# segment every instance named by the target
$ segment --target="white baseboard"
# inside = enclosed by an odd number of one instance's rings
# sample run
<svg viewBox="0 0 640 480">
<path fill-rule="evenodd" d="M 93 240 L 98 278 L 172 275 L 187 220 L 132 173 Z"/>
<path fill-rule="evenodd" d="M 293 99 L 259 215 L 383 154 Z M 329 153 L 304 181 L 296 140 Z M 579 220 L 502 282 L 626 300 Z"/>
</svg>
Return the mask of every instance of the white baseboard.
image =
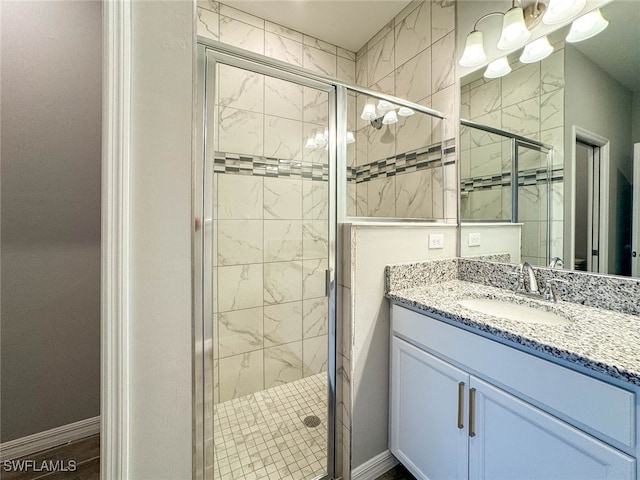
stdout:
<svg viewBox="0 0 640 480">
<path fill-rule="evenodd" d="M 91 418 L 65 425 L 0 444 L 0 461 L 10 460 L 51 448 L 76 440 L 89 436 L 100 433 L 100 416 Z"/>
<path fill-rule="evenodd" d="M 400 462 L 393 456 L 389 450 L 387 450 L 372 458 L 354 469 L 351 474 L 351 480 L 374 480 L 394 467 Z"/>
</svg>

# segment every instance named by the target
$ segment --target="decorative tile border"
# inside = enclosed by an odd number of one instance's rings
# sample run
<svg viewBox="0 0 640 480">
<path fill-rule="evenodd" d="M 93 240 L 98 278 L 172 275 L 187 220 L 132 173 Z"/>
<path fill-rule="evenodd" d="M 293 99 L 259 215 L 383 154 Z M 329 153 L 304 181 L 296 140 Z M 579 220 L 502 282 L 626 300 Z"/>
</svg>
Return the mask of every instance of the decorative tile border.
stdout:
<svg viewBox="0 0 640 480">
<path fill-rule="evenodd" d="M 461 193 L 466 194 L 475 191 L 506 187 L 511 186 L 511 173 L 509 172 L 499 174 L 486 176 L 482 176 L 463 179 L 461 182 Z"/>
<path fill-rule="evenodd" d="M 461 191 L 463 194 L 475 191 L 506 187 L 511 186 L 511 172 L 504 172 L 499 174 L 466 178 L 461 181 Z M 518 183 L 519 187 L 543 184 L 549 180 L 552 182 L 559 182 L 564 180 L 563 168 L 556 168 L 549 173 L 546 167 L 542 168 L 520 171 L 518 177 Z"/>
<path fill-rule="evenodd" d="M 456 162 L 456 156 L 455 145 L 454 145 L 445 146 L 443 153 L 444 155 L 444 160 L 443 164 L 446 165 L 455 164 Z"/>
<path fill-rule="evenodd" d="M 215 152 L 214 159 L 214 173 L 262 176 L 278 178 L 300 177 L 317 181 L 328 181 L 329 171 L 329 164 L 296 161 L 259 156 L 243 155 L 220 152 Z M 360 183 L 367 182 L 376 178 L 389 177 L 404 173 L 408 173 L 442 166 L 442 148 L 440 143 L 413 151 L 400 154 L 357 167 L 351 166 L 347 168 L 347 182 L 352 183 Z M 455 164 L 455 146 L 445 148 L 445 165 Z"/>
<path fill-rule="evenodd" d="M 296 161 L 257 156 L 238 155 L 234 154 L 220 152 L 216 152 L 214 158 L 214 173 L 262 176 L 276 178 L 282 177 L 284 178 L 299 177 L 303 179 L 308 179 L 316 181 L 328 181 L 329 172 L 327 164 Z"/>
<path fill-rule="evenodd" d="M 442 166 L 442 145 L 440 143 L 413 151 L 399 154 L 356 167 L 348 167 L 347 176 L 348 182 L 362 183 L 370 181 L 374 179 L 394 176 L 398 174 L 407 173 Z"/>
</svg>

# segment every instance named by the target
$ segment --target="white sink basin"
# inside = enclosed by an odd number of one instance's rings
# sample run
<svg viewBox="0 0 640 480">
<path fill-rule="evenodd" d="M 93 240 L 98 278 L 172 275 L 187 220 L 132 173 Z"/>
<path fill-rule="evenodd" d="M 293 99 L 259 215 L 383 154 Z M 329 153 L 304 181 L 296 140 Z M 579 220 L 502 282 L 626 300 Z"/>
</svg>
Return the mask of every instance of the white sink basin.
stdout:
<svg viewBox="0 0 640 480">
<path fill-rule="evenodd" d="M 485 299 L 472 298 L 459 301 L 458 303 L 465 308 L 489 315 L 493 316 L 526 323 L 553 325 L 567 325 L 571 323 L 569 319 L 551 312 L 541 309 L 497 299 Z"/>
</svg>

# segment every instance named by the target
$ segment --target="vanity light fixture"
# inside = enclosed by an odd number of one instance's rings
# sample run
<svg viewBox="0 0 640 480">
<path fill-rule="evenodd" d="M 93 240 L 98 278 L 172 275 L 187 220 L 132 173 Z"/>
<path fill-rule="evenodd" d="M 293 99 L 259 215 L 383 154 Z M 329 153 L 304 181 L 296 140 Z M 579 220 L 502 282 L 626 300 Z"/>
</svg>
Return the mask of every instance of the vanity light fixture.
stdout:
<svg viewBox="0 0 640 480">
<path fill-rule="evenodd" d="M 402 106 L 398 110 L 397 115 L 402 117 L 406 117 L 414 115 L 415 112 L 411 108 Z"/>
<path fill-rule="evenodd" d="M 505 13 L 501 12 L 492 12 L 482 16 L 475 23 L 473 29 L 468 35 L 465 44 L 465 48 L 462 56 L 459 62 L 460 66 L 471 68 L 476 67 L 484 63 L 487 59 L 483 43 L 483 33 L 477 29 L 478 24 L 483 20 L 489 17 L 498 15 L 503 16 L 502 29 L 497 48 L 501 50 L 510 50 L 522 46 L 530 37 L 531 33 L 529 29 L 531 27 L 525 23 L 525 15 L 522 6 L 516 7 L 515 4 L 516 0 L 512 0 L 512 8 Z M 541 4 L 536 3 L 535 8 L 527 10 L 527 16 L 536 20 L 544 9 Z M 520 5 L 522 5 L 522 0 L 520 0 Z"/>
<path fill-rule="evenodd" d="M 530 37 L 531 33 L 528 29 L 525 23 L 523 9 L 515 6 L 504 14 L 502 31 L 500 39 L 496 47 L 501 50 L 508 50 L 522 46 Z"/>
<path fill-rule="evenodd" d="M 394 124 L 398 122 L 398 119 L 397 114 L 395 110 L 388 110 L 390 111 L 386 112 L 383 118 L 382 123 L 383 125 L 387 125 Z"/>
<path fill-rule="evenodd" d="M 311 136 L 306 140 L 305 144 L 305 148 L 308 149 L 325 148 L 323 149 L 328 150 L 328 129 L 325 129 L 324 133 L 317 133 Z M 356 141 L 354 133 L 351 131 L 347 131 L 346 138 L 346 143 L 351 144 Z"/>
<path fill-rule="evenodd" d="M 380 100 L 376 108 L 373 103 L 368 103 L 365 105 L 361 114 L 361 118 L 370 122 L 371 126 L 377 129 L 381 129 L 383 125 L 390 125 L 398 122 L 398 116 L 403 117 L 408 117 L 415 114 L 414 110 L 408 107 L 402 106 L 399 107 L 388 101 L 384 100 Z"/>
<path fill-rule="evenodd" d="M 356 140 L 353 132 L 351 131 L 347 131 L 346 138 L 346 142 L 347 144 L 351 144 L 355 142 Z"/>
<path fill-rule="evenodd" d="M 506 75 L 512 71 L 510 66 L 506 57 L 501 57 L 488 65 L 484 75 L 485 78 L 498 78 Z"/>
<path fill-rule="evenodd" d="M 541 23 L 543 16 L 547 8 L 546 4 L 540 1 L 541 0 L 536 0 L 535 2 L 524 8 L 524 20 L 526 25 L 529 30 L 531 30 L 536 27 Z"/>
<path fill-rule="evenodd" d="M 369 120 L 367 121 L 374 120 L 378 116 L 377 114 L 375 105 L 372 103 L 367 103 L 364 107 L 361 115 L 361 119 L 364 120 Z"/>
<path fill-rule="evenodd" d="M 599 9 L 597 9 L 584 15 L 573 21 L 568 35 L 565 40 L 570 43 L 575 43 L 589 39 L 606 29 L 609 23 L 602 15 Z"/>
<path fill-rule="evenodd" d="M 392 103 L 385 100 L 379 100 L 377 107 L 377 110 L 384 112 L 394 109 L 394 105 Z"/>
<path fill-rule="evenodd" d="M 483 35 L 481 31 L 473 30 L 467 37 L 464 51 L 459 63 L 461 66 L 471 68 L 481 65 L 487 58 L 483 45 Z"/>
<path fill-rule="evenodd" d="M 550 0 L 548 7 L 542 18 L 543 24 L 552 25 L 559 24 L 570 19 L 579 13 L 585 6 L 587 0 Z"/>
<path fill-rule="evenodd" d="M 326 145 L 327 145 L 327 139 L 323 134 L 319 133 L 317 133 L 314 138 L 314 141 L 317 146 L 322 147 Z"/>
<path fill-rule="evenodd" d="M 547 37 L 544 36 L 526 45 L 519 59 L 520 63 L 535 63 L 549 56 L 553 52 L 554 48 L 550 44 Z"/>
</svg>

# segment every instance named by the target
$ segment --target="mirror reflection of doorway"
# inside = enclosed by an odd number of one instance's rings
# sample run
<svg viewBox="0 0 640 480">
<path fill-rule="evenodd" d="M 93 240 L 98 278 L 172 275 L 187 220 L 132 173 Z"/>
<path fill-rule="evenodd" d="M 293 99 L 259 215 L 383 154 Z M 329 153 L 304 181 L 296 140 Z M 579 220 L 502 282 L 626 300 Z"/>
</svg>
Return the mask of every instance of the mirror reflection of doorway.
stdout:
<svg viewBox="0 0 640 480">
<path fill-rule="evenodd" d="M 632 199 L 632 231 L 631 254 L 631 262 L 632 276 L 636 277 L 640 277 L 640 192 L 640 143 L 636 143 L 634 146 L 634 166 Z"/>
<path fill-rule="evenodd" d="M 599 249 L 600 192 L 600 147 L 580 141 L 576 141 L 575 200 L 575 244 L 574 265 L 576 270 L 595 272 L 599 271 L 599 263 L 600 253 Z"/>
</svg>

